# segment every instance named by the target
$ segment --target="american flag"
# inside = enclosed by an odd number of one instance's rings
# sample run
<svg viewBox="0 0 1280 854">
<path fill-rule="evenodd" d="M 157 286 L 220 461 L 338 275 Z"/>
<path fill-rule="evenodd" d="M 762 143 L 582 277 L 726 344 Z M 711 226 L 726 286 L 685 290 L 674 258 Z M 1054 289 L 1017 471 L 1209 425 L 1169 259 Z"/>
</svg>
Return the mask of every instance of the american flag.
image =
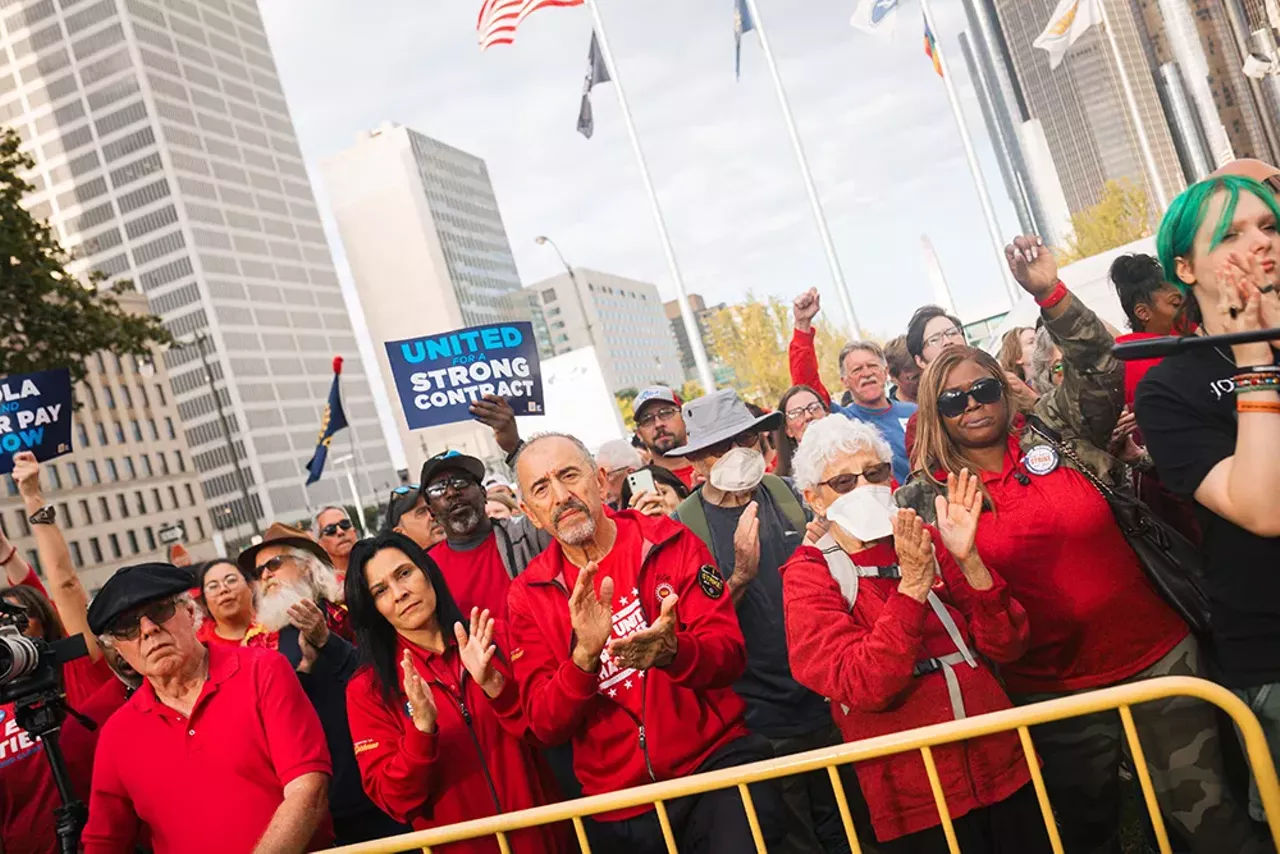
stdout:
<svg viewBox="0 0 1280 854">
<path fill-rule="evenodd" d="M 479 43 L 483 51 L 496 44 L 511 44 L 514 40 L 516 29 L 527 16 L 544 7 L 558 6 L 562 7 L 583 5 L 584 0 L 484 0 L 477 23 L 477 31 Z"/>
</svg>

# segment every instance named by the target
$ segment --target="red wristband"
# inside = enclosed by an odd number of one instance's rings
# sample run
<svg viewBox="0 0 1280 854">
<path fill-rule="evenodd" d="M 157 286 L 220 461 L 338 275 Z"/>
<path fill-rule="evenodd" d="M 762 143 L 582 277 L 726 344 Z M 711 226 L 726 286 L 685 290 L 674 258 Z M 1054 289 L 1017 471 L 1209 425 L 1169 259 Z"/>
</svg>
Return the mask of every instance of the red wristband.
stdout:
<svg viewBox="0 0 1280 854">
<path fill-rule="evenodd" d="M 1069 292 L 1064 283 L 1059 279 L 1054 288 L 1045 296 L 1036 299 L 1036 303 L 1043 309 L 1050 309 L 1054 307 L 1067 297 Z"/>
</svg>

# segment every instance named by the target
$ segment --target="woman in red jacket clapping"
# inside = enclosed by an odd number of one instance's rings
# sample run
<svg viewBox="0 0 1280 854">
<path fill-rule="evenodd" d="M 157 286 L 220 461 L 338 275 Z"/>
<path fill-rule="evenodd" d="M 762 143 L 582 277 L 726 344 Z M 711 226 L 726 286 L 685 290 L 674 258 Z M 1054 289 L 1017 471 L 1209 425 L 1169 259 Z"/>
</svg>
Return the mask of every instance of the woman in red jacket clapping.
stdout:
<svg viewBox="0 0 1280 854">
<path fill-rule="evenodd" d="M 350 726 L 365 791 L 381 810 L 421 830 L 538 806 L 554 800 L 554 786 L 528 739 L 516 687 L 494 643 L 496 626 L 488 611 L 472 610 L 469 632 L 435 562 L 403 534 L 389 533 L 358 543 L 352 552 L 346 583 L 346 603 L 366 665 L 349 682 L 347 696 Z M 517 831 L 508 836 L 515 854 L 541 854 L 561 851 L 562 836 L 552 827 Z M 499 850 L 495 837 L 488 837 L 446 846 L 458 854 L 490 854 Z"/>
<path fill-rule="evenodd" d="M 833 415 L 809 426 L 796 455 L 796 480 L 810 506 L 830 524 L 821 539 L 810 538 L 782 570 L 788 646 L 794 678 L 832 700 L 832 714 L 848 742 L 1012 707 L 986 661 L 1009 662 L 1023 654 L 1028 636 L 1025 612 L 1009 595 L 1007 587 L 985 567 L 973 546 L 982 499 L 975 478 L 966 471 L 950 479 L 947 497 L 939 499 L 939 530 L 925 527 L 916 513 L 893 508 L 890 446 L 872 426 Z M 962 851 L 1034 853 L 1051 850 L 1030 781 L 1029 766 L 1014 732 L 1006 732 L 932 749 Z M 855 765 L 881 850 L 887 854 L 930 854 L 949 850 L 921 757 L 909 751 Z"/>
</svg>

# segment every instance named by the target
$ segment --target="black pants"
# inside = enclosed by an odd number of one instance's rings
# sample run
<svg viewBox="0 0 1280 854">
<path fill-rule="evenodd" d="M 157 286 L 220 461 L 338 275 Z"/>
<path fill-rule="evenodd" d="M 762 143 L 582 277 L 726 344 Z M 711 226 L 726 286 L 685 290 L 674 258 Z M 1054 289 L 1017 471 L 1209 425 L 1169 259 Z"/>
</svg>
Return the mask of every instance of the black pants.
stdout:
<svg viewBox="0 0 1280 854">
<path fill-rule="evenodd" d="M 825 769 L 781 778 L 784 802 L 788 811 L 789 829 L 778 854 L 848 854 L 851 850 L 828 774 Z M 775 756 L 787 756 L 843 743 L 842 735 L 829 719 L 826 724 L 814 732 L 796 737 L 769 739 Z M 860 790 L 856 784 L 856 775 L 849 775 L 855 779 L 854 788 L 846 787 L 846 797 L 860 800 Z"/>
<path fill-rule="evenodd" d="M 747 854 L 756 850 L 742 801 L 736 786 L 665 802 L 679 854 Z M 609 842 L 606 851 L 629 854 L 667 854 L 656 809 L 639 816 L 616 822 L 590 821 Z M 780 779 L 750 784 L 749 789 L 767 848 L 773 851 L 787 833 Z M 715 753 L 697 769 L 697 773 L 746 764 L 773 757 L 768 739 L 752 734 L 727 745 Z"/>
<path fill-rule="evenodd" d="M 959 849 L 964 854 L 1049 854 L 1052 850 L 1032 784 L 1028 784 L 1008 798 L 989 807 L 975 810 L 953 821 Z M 949 851 L 942 825 L 934 827 L 889 841 L 876 843 L 881 854 L 945 854 Z"/>
<path fill-rule="evenodd" d="M 413 830 L 410 826 L 397 822 L 375 807 L 362 811 L 332 816 L 335 834 L 335 847 L 370 841 L 407 833 Z"/>
</svg>

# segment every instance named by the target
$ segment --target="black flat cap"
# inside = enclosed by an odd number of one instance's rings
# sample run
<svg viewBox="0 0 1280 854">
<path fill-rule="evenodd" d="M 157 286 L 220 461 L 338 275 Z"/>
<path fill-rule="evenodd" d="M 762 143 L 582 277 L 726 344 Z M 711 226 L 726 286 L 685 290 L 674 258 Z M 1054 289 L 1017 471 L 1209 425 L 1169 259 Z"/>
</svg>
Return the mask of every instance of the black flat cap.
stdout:
<svg viewBox="0 0 1280 854">
<path fill-rule="evenodd" d="M 90 604 L 87 615 L 90 629 L 95 635 L 101 635 L 122 614 L 138 606 L 159 599 L 188 591 L 197 585 L 196 578 L 190 570 L 165 563 L 156 562 L 123 567 L 114 574 L 101 589 Z"/>
</svg>

